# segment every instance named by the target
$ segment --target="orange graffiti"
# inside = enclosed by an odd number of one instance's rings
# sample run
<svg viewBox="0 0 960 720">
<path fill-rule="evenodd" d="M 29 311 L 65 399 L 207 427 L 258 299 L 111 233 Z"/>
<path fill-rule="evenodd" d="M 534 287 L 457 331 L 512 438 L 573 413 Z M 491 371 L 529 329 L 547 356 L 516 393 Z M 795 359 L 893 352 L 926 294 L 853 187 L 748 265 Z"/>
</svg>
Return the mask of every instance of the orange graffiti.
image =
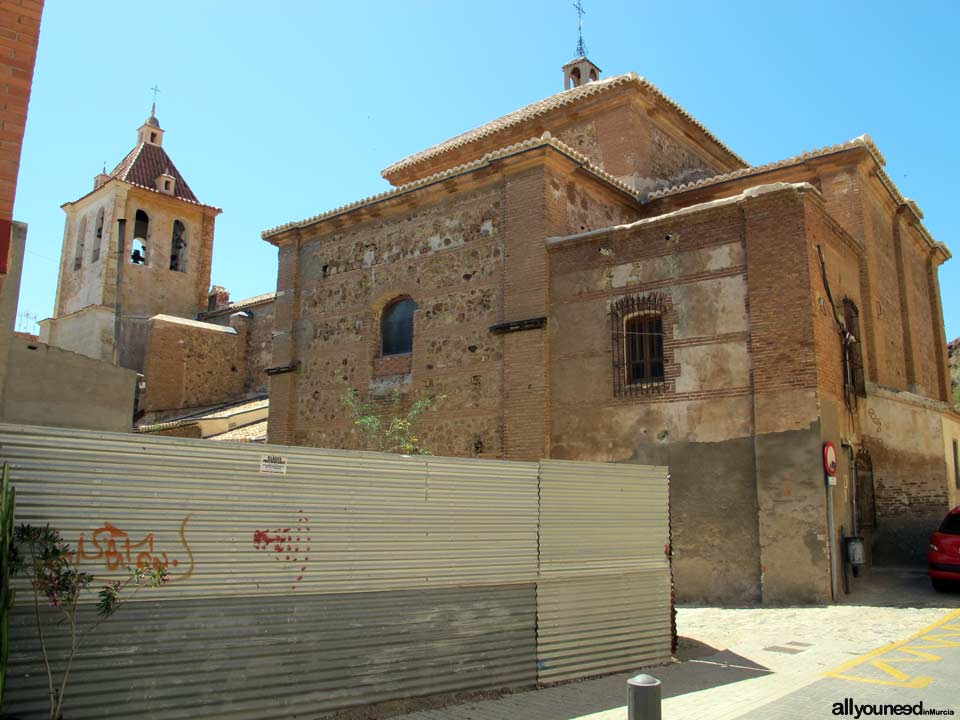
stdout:
<svg viewBox="0 0 960 720">
<path fill-rule="evenodd" d="M 102 563 L 108 571 L 129 570 L 136 568 L 167 568 L 170 575 L 170 582 L 185 580 L 191 576 L 194 570 L 194 561 L 193 554 L 186 539 L 185 530 L 191 515 L 187 515 L 181 523 L 179 533 L 182 546 L 186 555 L 187 565 L 186 572 L 174 574 L 174 570 L 183 564 L 178 558 L 170 559 L 170 555 L 164 551 L 157 551 L 154 546 L 154 533 L 148 533 L 138 540 L 133 538 L 126 532 L 108 522 L 90 532 L 89 540 L 85 533 L 81 533 L 78 540 L 76 553 L 70 553 L 77 566 L 86 563 L 96 564 Z"/>
</svg>

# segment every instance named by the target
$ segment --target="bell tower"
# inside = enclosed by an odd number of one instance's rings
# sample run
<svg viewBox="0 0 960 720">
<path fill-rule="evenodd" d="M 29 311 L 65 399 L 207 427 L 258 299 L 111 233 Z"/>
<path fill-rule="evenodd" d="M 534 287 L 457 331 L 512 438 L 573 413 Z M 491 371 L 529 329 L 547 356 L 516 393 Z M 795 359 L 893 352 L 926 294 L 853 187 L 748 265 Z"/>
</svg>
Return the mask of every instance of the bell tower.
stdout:
<svg viewBox="0 0 960 720">
<path fill-rule="evenodd" d="M 215 220 L 221 210 L 200 202 L 163 147 L 164 133 L 157 118 L 155 102 L 149 116 L 137 130 L 136 144 L 110 173 L 105 170 L 95 177 L 92 191 L 62 206 L 66 216 L 54 316 L 40 322 L 42 341 L 65 349 L 136 370 L 142 371 L 146 322 L 154 315 L 163 314 L 192 319 L 206 308 L 211 269 Z"/>
<path fill-rule="evenodd" d="M 580 56 L 564 65 L 562 69 L 564 73 L 564 89 L 567 90 L 591 82 L 599 81 L 601 69 L 597 66 L 585 56 Z"/>
<path fill-rule="evenodd" d="M 583 39 L 583 17 L 586 13 L 581 4 L 581 0 L 577 0 L 573 6 L 578 15 L 578 40 L 575 59 L 569 62 L 562 67 L 564 74 L 564 91 L 591 82 L 599 81 L 601 69 L 586 57 L 586 49 Z"/>
</svg>

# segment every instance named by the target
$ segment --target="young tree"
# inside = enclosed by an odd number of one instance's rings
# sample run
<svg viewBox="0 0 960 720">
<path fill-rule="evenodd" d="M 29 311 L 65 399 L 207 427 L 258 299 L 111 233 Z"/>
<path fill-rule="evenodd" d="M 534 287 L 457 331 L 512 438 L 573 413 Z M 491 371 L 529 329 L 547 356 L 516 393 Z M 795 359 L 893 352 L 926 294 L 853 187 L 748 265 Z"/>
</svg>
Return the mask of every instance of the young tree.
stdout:
<svg viewBox="0 0 960 720">
<path fill-rule="evenodd" d="M 78 617 L 81 595 L 94 580 L 94 575 L 80 571 L 75 562 L 75 557 L 57 529 L 48 526 L 38 527 L 22 524 L 14 532 L 17 568 L 28 580 L 33 591 L 34 613 L 42 657 L 48 680 L 49 720 L 61 720 L 65 690 L 76 654 L 86 637 L 145 586 L 159 587 L 167 578 L 167 567 L 139 567 L 131 571 L 126 579 L 106 585 L 99 591 L 98 618 L 85 628 L 79 626 Z M 62 614 L 62 623 L 69 634 L 69 647 L 58 677 L 48 653 L 40 607 L 41 596 Z M 122 596 L 132 588 L 126 598 Z"/>
<path fill-rule="evenodd" d="M 351 414 L 355 424 L 379 451 L 415 455 L 432 455 L 430 449 L 425 446 L 415 432 L 415 425 L 420 416 L 432 406 L 446 398 L 444 395 L 421 398 L 414 401 L 407 413 L 402 413 L 401 406 L 403 397 L 396 388 L 391 394 L 391 411 L 384 417 L 376 411 L 372 403 L 360 401 L 358 389 L 347 386 L 342 397 L 342 401 Z"/>
</svg>

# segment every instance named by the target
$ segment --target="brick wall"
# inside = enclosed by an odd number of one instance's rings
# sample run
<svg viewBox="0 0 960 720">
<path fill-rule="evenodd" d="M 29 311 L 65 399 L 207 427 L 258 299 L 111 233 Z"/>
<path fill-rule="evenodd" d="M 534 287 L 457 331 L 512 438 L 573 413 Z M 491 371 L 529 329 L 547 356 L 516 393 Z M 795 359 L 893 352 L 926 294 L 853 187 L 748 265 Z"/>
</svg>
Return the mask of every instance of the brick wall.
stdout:
<svg viewBox="0 0 960 720">
<path fill-rule="evenodd" d="M 701 133 L 650 91 L 634 83 L 625 83 L 620 86 L 537 114 L 528 120 L 509 125 L 448 150 L 416 165 L 391 172 L 388 178 L 394 185 L 404 184 L 480 158 L 485 154 L 541 135 L 547 131 L 588 158 L 594 164 L 642 191 L 648 191 L 682 182 L 718 174 L 740 167 L 739 163 L 702 136 L 700 145 L 693 139 Z"/>
<path fill-rule="evenodd" d="M 150 320 L 149 325 L 144 373 L 147 386 L 142 401 L 142 409 L 147 412 L 215 405 L 242 397 L 244 392 L 244 350 L 246 343 L 246 328 L 240 326 L 235 333 L 225 331 L 216 326 L 203 327 L 200 323 L 178 322 L 157 317 Z"/>
<path fill-rule="evenodd" d="M 270 378 L 265 371 L 272 366 L 273 335 L 276 304 L 274 299 L 244 307 L 238 311 L 253 317 L 234 317 L 235 312 L 226 312 L 210 316 L 202 315 L 204 322 L 225 326 L 245 327 L 246 346 L 244 353 L 244 393 L 268 393 L 270 388 Z"/>
<path fill-rule="evenodd" d="M 742 213 L 735 204 L 562 242 L 550 246 L 549 380 L 551 455 L 556 458 L 669 465 L 675 575 L 678 597 L 686 601 L 719 602 L 752 602 L 758 600 L 760 579 L 757 534 L 757 503 L 753 469 L 747 305 Z M 624 296 L 662 296 L 666 382 L 663 390 L 635 395 L 615 395 L 610 313 L 612 303 Z M 560 210 L 551 216 L 562 221 L 569 216 Z"/>
<path fill-rule="evenodd" d="M 11 221 L 12 217 L 22 144 L 32 83 L 43 5 L 43 0 L 1 0 L 0 5 L 0 221 Z M 2 255 L 5 261 L 7 248 L 5 245 Z M 10 233 L 7 225 L 5 233 Z"/>
<path fill-rule="evenodd" d="M 807 232 L 808 263 L 812 292 L 808 311 L 813 323 L 818 390 L 821 398 L 827 398 L 844 403 L 844 368 L 840 332 L 830 300 L 831 294 L 837 316 L 844 321 L 844 299 L 851 299 L 860 311 L 861 345 L 864 362 L 869 367 L 871 363 L 869 344 L 864 341 L 865 315 L 869 314 L 869 307 L 862 299 L 860 278 L 863 249 L 827 214 L 821 204 L 812 199 L 807 206 L 805 217 Z M 823 279 L 818 247 L 822 249 L 829 291 Z"/>
<path fill-rule="evenodd" d="M 480 187 L 455 194 L 439 193 L 406 213 L 371 219 L 338 232 L 327 228 L 305 231 L 299 251 L 292 244 L 282 247 L 279 279 L 273 363 L 300 362 L 298 371 L 272 377 L 270 438 L 297 444 L 353 448 L 365 446 L 341 400 L 346 384 L 361 391 L 362 398 L 380 402 L 385 413 L 396 410 L 388 405 L 393 387 L 402 392 L 403 404 L 395 411 L 402 413 L 413 399 L 430 395 L 448 396 L 422 419 L 423 441 L 436 453 L 470 456 L 478 445 L 486 455 L 498 456 L 503 452 L 500 410 L 502 345 L 487 329 L 501 318 L 501 273 L 503 258 L 502 186 L 488 180 Z M 414 348 L 412 356 L 380 357 L 380 320 L 384 307 L 399 297 L 410 297 L 419 305 L 414 317 Z"/>
<path fill-rule="evenodd" d="M 643 207 L 644 216 L 652 216 L 694 204 L 734 195 L 751 186 L 775 182 L 807 182 L 820 190 L 827 212 L 864 250 L 860 257 L 859 283 L 860 318 L 865 340 L 868 380 L 887 387 L 914 391 L 934 399 L 940 399 L 944 363 L 942 345 L 938 340 L 943 323 L 938 289 L 930 271 L 931 250 L 920 238 L 906 207 L 898 208 L 893 198 L 874 171 L 874 162 L 859 148 L 750 176 L 699 188 L 655 200 Z M 920 376 L 924 378 L 922 384 L 910 379 Z"/>
</svg>

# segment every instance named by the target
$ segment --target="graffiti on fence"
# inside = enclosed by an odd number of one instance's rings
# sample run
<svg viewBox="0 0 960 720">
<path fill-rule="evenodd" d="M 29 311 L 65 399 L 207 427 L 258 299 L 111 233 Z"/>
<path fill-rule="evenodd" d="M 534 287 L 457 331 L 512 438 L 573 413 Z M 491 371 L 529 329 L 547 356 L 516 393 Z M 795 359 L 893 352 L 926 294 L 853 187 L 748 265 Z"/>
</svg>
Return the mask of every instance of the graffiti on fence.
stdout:
<svg viewBox="0 0 960 720">
<path fill-rule="evenodd" d="M 298 510 L 298 518 L 295 526 L 268 530 L 255 530 L 253 537 L 254 549 L 272 551 L 276 561 L 287 563 L 292 563 L 299 568 L 297 576 L 294 580 L 291 589 L 296 591 L 298 583 L 302 581 L 309 564 L 312 540 L 310 524 L 310 518 L 306 516 L 302 510 Z"/>
<path fill-rule="evenodd" d="M 146 533 L 138 539 L 110 522 L 104 522 L 102 526 L 89 532 L 81 532 L 76 547 L 76 552 L 71 554 L 77 565 L 102 565 L 107 572 L 127 571 L 137 568 L 167 568 L 170 582 L 186 580 L 194 573 L 194 557 L 186 538 L 186 527 L 191 515 L 187 515 L 180 524 L 179 535 L 183 551 L 185 556 L 183 560 L 163 550 L 156 550 L 154 532 Z"/>
</svg>

